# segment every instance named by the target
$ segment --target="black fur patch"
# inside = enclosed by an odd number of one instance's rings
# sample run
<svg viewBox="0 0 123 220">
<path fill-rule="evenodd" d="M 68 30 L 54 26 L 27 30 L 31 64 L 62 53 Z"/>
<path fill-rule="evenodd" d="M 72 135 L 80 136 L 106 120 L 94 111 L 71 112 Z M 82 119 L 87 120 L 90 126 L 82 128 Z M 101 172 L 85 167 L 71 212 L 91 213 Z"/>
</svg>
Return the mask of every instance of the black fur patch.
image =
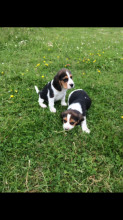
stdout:
<svg viewBox="0 0 123 220">
<path fill-rule="evenodd" d="M 75 103 L 80 103 L 83 113 L 82 112 L 83 116 L 86 116 L 86 111 L 90 108 L 91 104 L 91 100 L 90 98 L 85 91 L 81 90 L 75 90 L 71 95 L 68 102 L 70 104 L 68 105 Z"/>
<path fill-rule="evenodd" d="M 54 97 L 54 93 L 51 87 L 51 81 L 47 84 L 46 84 L 44 88 L 39 92 L 40 98 L 41 98 L 48 102 L 48 96 L 47 98 L 48 92 L 49 89 L 49 94 L 50 98 L 53 98 Z"/>
</svg>

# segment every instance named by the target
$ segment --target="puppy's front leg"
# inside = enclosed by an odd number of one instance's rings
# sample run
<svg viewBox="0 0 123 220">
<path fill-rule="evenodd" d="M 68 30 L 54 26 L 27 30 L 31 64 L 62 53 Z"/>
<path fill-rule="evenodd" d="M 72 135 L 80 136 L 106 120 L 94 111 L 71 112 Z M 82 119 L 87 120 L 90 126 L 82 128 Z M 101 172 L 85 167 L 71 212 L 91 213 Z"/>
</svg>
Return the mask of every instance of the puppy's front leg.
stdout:
<svg viewBox="0 0 123 220">
<path fill-rule="evenodd" d="M 54 107 L 54 98 L 49 98 L 49 105 L 50 111 L 55 113 L 56 111 L 56 109 Z"/>
<path fill-rule="evenodd" d="M 61 100 L 61 105 L 63 106 L 67 106 L 67 102 L 66 104 L 65 99 L 66 93 Z"/>
<path fill-rule="evenodd" d="M 81 126 L 83 131 L 87 133 L 90 133 L 90 131 L 87 127 L 86 120 L 86 116 L 84 116 L 84 121 L 81 122 Z"/>
</svg>

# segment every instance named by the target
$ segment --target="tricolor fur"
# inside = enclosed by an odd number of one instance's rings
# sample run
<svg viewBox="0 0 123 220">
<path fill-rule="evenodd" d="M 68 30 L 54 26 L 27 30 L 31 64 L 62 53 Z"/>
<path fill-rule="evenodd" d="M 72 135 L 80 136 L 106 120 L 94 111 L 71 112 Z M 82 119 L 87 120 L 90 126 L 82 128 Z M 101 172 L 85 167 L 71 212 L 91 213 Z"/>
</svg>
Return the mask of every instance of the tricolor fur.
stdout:
<svg viewBox="0 0 123 220">
<path fill-rule="evenodd" d="M 56 112 L 56 109 L 54 107 L 54 102 L 60 100 L 61 100 L 61 105 L 65 106 L 68 104 L 65 102 L 65 98 L 67 89 L 70 89 L 74 87 L 74 83 L 72 79 L 72 75 L 70 71 L 64 68 L 60 70 L 59 71 L 54 78 L 54 79 L 47 84 L 45 86 L 40 92 L 37 87 L 36 85 L 35 87 L 36 91 L 39 95 L 39 101 L 38 99 L 39 104 L 41 107 L 46 108 L 47 106 L 43 103 L 44 101 L 48 102 L 49 107 L 51 112 Z"/>
<path fill-rule="evenodd" d="M 66 130 L 70 130 L 76 126 L 77 125 L 81 125 L 83 131 L 90 133 L 90 131 L 87 127 L 86 120 L 86 111 L 90 108 L 91 104 L 91 100 L 89 96 L 88 96 L 86 92 L 81 89 L 79 89 L 71 92 L 68 98 L 68 104 L 69 106 L 67 110 L 61 113 L 61 115 L 63 119 L 63 129 Z"/>
</svg>

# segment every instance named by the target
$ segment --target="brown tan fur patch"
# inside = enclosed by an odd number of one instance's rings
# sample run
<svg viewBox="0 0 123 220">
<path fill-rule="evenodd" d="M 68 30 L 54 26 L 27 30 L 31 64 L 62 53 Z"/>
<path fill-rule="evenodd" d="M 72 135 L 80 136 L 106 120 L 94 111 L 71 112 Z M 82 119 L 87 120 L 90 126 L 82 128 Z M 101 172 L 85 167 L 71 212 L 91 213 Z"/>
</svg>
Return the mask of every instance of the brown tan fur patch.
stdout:
<svg viewBox="0 0 123 220">
<path fill-rule="evenodd" d="M 62 79 L 61 83 L 64 88 L 67 89 L 67 85 L 68 81 L 66 82 L 63 81 L 66 79 L 68 79 L 68 76 L 66 76 Z"/>
</svg>

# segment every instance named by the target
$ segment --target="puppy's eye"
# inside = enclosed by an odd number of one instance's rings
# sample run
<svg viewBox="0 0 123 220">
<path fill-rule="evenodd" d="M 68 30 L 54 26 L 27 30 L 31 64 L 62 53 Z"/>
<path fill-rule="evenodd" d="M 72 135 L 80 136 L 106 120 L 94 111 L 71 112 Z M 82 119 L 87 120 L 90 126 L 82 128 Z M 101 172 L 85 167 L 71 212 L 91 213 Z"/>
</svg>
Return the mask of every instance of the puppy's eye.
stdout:
<svg viewBox="0 0 123 220">
<path fill-rule="evenodd" d="M 68 121 L 64 120 L 62 121 L 65 123 Z"/>
<path fill-rule="evenodd" d="M 70 122 L 71 125 L 75 124 L 73 123 L 75 122 Z"/>
<path fill-rule="evenodd" d="M 69 77 L 72 79 L 72 76 Z"/>
<path fill-rule="evenodd" d="M 68 80 L 67 78 L 62 80 L 65 82 L 69 81 Z"/>
</svg>

